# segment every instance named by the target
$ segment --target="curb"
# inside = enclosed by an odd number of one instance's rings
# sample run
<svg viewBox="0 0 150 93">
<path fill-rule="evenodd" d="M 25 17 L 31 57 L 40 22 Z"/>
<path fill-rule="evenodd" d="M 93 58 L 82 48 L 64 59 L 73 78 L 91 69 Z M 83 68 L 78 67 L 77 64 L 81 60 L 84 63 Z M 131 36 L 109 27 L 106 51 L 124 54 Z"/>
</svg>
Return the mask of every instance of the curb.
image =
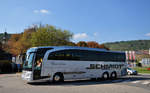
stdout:
<svg viewBox="0 0 150 93">
<path fill-rule="evenodd" d="M 144 75 L 150 75 L 150 74 L 146 73 L 139 73 L 137 74 Z"/>
<path fill-rule="evenodd" d="M 16 75 L 21 75 L 23 73 L 16 73 Z"/>
</svg>

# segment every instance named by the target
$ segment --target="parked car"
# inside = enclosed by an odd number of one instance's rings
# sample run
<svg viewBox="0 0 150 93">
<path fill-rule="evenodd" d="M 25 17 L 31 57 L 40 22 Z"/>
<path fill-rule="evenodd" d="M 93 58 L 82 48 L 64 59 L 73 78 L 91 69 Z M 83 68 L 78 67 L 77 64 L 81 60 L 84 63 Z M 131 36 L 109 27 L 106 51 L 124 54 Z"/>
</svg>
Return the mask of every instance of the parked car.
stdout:
<svg viewBox="0 0 150 93">
<path fill-rule="evenodd" d="M 127 71 L 128 75 L 137 75 L 139 73 L 137 71 L 131 68 L 127 68 Z"/>
</svg>

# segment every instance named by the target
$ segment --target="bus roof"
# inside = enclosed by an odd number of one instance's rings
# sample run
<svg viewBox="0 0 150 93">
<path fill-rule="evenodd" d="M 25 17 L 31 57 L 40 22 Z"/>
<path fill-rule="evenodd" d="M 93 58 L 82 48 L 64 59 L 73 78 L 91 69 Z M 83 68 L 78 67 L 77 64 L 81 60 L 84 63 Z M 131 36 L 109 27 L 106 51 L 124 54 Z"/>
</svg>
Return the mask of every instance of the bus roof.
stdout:
<svg viewBox="0 0 150 93">
<path fill-rule="evenodd" d="M 38 49 L 45 48 L 51 48 L 57 50 L 70 49 L 76 49 L 87 50 L 100 51 L 110 52 L 117 53 L 123 53 L 125 52 L 115 51 L 111 51 L 101 48 L 91 48 L 85 47 L 71 46 L 42 46 L 40 47 L 33 47 L 28 50 L 33 51 L 37 51 Z"/>
</svg>

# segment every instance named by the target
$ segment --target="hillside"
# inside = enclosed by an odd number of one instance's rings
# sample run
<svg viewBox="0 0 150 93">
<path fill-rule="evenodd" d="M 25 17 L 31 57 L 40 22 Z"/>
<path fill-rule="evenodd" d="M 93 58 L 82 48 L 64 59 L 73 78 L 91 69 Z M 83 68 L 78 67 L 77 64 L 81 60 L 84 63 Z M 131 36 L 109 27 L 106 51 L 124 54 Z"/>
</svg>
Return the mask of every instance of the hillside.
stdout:
<svg viewBox="0 0 150 93">
<path fill-rule="evenodd" d="M 124 41 L 116 42 L 108 43 L 104 43 L 106 47 L 107 47 L 111 50 L 123 51 L 128 50 L 148 50 L 150 47 L 150 40 L 134 40 L 132 41 Z"/>
</svg>

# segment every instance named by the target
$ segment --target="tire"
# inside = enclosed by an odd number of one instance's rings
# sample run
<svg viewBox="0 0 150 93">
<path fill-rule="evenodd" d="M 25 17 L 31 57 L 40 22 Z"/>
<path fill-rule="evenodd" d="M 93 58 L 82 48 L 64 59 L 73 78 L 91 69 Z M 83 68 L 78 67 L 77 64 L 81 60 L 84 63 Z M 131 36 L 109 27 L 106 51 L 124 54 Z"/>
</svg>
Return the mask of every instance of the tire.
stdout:
<svg viewBox="0 0 150 93">
<path fill-rule="evenodd" d="M 108 80 L 109 79 L 109 75 L 108 72 L 104 72 L 102 76 L 103 81 L 104 80 Z"/>
<path fill-rule="evenodd" d="M 63 82 L 64 81 L 64 77 L 62 73 L 56 73 L 53 77 L 53 82 Z"/>
<path fill-rule="evenodd" d="M 112 72 L 111 75 L 111 79 L 116 79 L 117 77 L 117 73 L 116 72 Z"/>
</svg>

